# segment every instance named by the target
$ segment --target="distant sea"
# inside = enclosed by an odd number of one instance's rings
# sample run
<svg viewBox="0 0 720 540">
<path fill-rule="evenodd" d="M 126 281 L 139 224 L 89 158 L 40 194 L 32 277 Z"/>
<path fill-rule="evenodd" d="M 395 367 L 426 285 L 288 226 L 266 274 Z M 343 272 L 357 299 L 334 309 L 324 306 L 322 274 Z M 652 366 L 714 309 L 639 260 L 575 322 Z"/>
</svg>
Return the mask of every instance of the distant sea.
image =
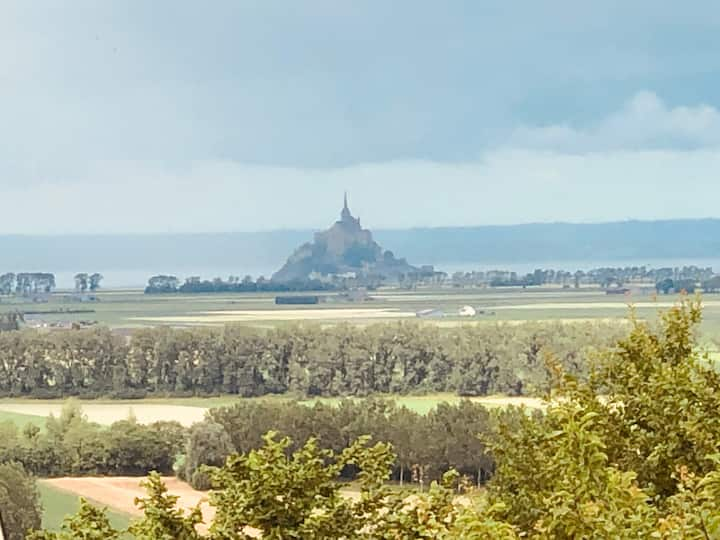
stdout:
<svg viewBox="0 0 720 540">
<path fill-rule="evenodd" d="M 502 270 L 516 272 L 521 275 L 533 272 L 536 268 L 572 271 L 579 270 L 588 270 L 601 267 L 647 266 L 648 268 L 677 267 L 693 265 L 700 267 L 711 267 L 720 274 L 720 258 L 688 258 L 686 259 L 647 259 L 641 260 L 627 259 L 605 260 L 562 260 L 527 262 L 489 263 L 481 261 L 456 263 L 452 262 L 436 264 L 435 269 L 449 273 L 459 272 Z M 204 279 L 211 279 L 218 277 L 225 279 L 232 275 L 242 278 L 246 275 L 250 275 L 255 279 L 261 276 L 268 278 L 283 264 L 279 263 L 275 266 L 261 266 L 245 265 L 241 268 L 213 267 L 188 267 L 140 270 L 136 269 L 106 269 L 101 271 L 104 277 L 102 284 L 104 288 L 123 288 L 130 289 L 143 288 L 150 277 L 158 274 L 175 275 L 182 281 L 191 276 L 199 276 Z M 55 272 L 58 289 L 71 289 L 74 285 L 74 272 Z"/>
</svg>

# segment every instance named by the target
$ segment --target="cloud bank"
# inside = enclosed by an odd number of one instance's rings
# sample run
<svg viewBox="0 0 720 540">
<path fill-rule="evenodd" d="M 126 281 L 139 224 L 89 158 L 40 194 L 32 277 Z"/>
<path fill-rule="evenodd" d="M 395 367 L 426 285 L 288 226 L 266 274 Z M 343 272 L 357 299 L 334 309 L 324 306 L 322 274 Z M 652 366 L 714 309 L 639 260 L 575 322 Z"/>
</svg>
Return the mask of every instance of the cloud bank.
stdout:
<svg viewBox="0 0 720 540">
<path fill-rule="evenodd" d="M 719 150 L 717 146 L 718 110 L 705 106 L 668 108 L 654 95 L 646 92 L 635 95 L 624 108 L 587 129 L 549 127 L 523 128 L 515 132 L 506 144 L 480 154 L 477 160 L 454 163 L 419 160 L 403 160 L 330 168 L 273 167 L 225 161 L 194 161 L 187 167 L 174 169 L 152 162 L 96 162 L 84 175 L 61 183 L 48 182 L 3 188 L 3 200 L 20 203 L 6 205 L 0 216 L 0 232 L 46 233 L 244 231 L 290 228 L 322 228 L 337 216 L 343 190 L 349 190 L 352 209 L 371 227 L 396 228 L 427 226 L 499 224 L 557 221 L 586 222 L 633 219 L 717 217 Z M 44 219 L 34 220 L 33 215 L 53 219 L 52 229 Z"/>
<path fill-rule="evenodd" d="M 558 124 L 540 127 L 522 127 L 514 131 L 506 144 L 518 147 L 566 152 L 599 152 L 619 150 L 658 149 L 693 149 L 718 147 L 720 143 L 720 112 L 714 107 L 706 105 L 668 107 L 655 93 L 648 91 L 639 91 L 620 109 L 586 128 L 578 128 L 563 124 Z"/>
</svg>

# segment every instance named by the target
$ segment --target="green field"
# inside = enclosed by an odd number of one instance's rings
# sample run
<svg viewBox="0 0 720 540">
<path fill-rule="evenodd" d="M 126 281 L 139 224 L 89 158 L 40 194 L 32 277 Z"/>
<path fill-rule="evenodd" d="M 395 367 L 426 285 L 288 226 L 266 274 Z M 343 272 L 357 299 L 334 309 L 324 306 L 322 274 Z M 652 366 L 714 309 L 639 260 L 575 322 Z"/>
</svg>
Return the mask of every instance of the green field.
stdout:
<svg viewBox="0 0 720 540">
<path fill-rule="evenodd" d="M 77 510 L 79 506 L 79 501 L 78 496 L 52 487 L 39 480 L 38 485 L 43 507 L 43 515 L 42 526 L 47 529 L 54 530 L 58 530 L 66 516 L 74 514 Z M 126 529 L 130 520 L 130 516 L 109 510 L 107 513 L 111 523 L 116 529 Z"/>
<path fill-rule="evenodd" d="M 45 429 L 46 421 L 46 417 L 35 415 L 4 411 L 0 410 L 0 423 L 7 422 L 11 422 L 17 425 L 19 429 L 22 429 L 26 424 L 33 424 L 43 430 Z"/>
<path fill-rule="evenodd" d="M 28 323 L 39 320 L 46 323 L 89 320 L 117 328 L 131 328 L 160 325 L 187 326 L 203 325 L 216 326 L 233 323 L 259 327 L 267 327 L 311 321 L 323 324 L 346 322 L 365 324 L 385 320 L 416 320 L 415 313 L 432 309 L 443 311 L 447 315 L 441 319 L 425 319 L 424 323 L 445 326 L 461 324 L 480 324 L 497 321 L 522 321 L 616 319 L 627 317 L 629 303 L 636 304 L 639 317 L 652 319 L 656 314 L 678 300 L 677 296 L 638 295 L 634 297 L 607 295 L 598 289 L 522 288 L 496 289 L 444 289 L 390 290 L 373 291 L 370 302 L 340 302 L 330 293 L 328 302 L 312 306 L 275 306 L 272 293 L 240 293 L 145 295 L 140 291 L 110 290 L 98 293 L 98 302 L 87 303 L 69 302 L 67 294 L 57 293 L 46 303 L 23 303 L 21 299 L 4 299 L 0 306 L 0 312 L 14 310 L 52 312 L 28 316 Z M 704 331 L 713 337 L 720 336 L 720 297 L 706 294 Z M 480 312 L 475 318 L 457 317 L 458 310 L 467 304 Z M 89 313 L 67 313 L 63 311 L 80 309 L 93 311 Z"/>
<path fill-rule="evenodd" d="M 232 405 L 236 403 L 253 401 L 282 403 L 294 400 L 288 396 L 269 396 L 254 398 L 240 398 L 235 396 L 204 398 L 150 398 L 131 401 L 123 400 L 73 400 L 83 408 L 84 413 L 90 421 L 105 425 L 127 418 L 130 407 L 141 422 L 148 423 L 161 419 L 176 418 L 185 420 L 184 425 L 188 426 L 203 419 L 208 409 Z M 434 393 L 425 395 L 378 395 L 374 397 L 393 400 L 398 406 L 403 406 L 417 413 L 424 415 L 441 403 L 457 404 L 464 398 L 489 408 L 504 407 L 509 405 L 522 406 L 530 408 L 545 408 L 541 398 L 525 397 L 489 396 L 463 398 L 453 393 Z M 30 421 L 44 429 L 46 418 L 49 414 L 59 415 L 62 409 L 63 402 L 59 400 L 4 399 L 0 401 L 0 418 L 14 423 L 20 428 Z M 333 406 L 338 405 L 342 399 L 361 399 L 359 398 L 317 398 L 296 401 L 309 406 L 317 402 Z M 187 407 L 192 409 L 185 414 L 180 409 Z M 12 412 L 3 410 L 3 407 L 12 408 Z"/>
</svg>

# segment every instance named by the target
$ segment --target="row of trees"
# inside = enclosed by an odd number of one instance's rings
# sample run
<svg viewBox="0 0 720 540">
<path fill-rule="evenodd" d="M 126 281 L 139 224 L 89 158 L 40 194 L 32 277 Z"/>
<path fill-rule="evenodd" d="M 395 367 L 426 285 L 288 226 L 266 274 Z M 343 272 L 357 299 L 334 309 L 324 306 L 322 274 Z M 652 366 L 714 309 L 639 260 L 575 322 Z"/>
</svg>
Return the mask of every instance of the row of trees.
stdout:
<svg viewBox="0 0 720 540">
<path fill-rule="evenodd" d="M 159 476 L 153 474 L 145 484 L 149 494 L 138 502 L 144 514 L 128 531 L 133 538 L 246 539 L 253 537 L 364 540 L 438 538 L 444 540 L 475 538 L 546 540 L 580 538 L 603 539 L 711 539 L 720 537 L 720 375 L 697 351 L 692 332 L 701 317 L 698 304 L 685 304 L 667 313 L 658 331 L 636 320 L 629 336 L 604 353 L 586 383 L 564 373 L 558 361 L 547 360 L 555 375 L 554 398 L 545 415 L 536 419 L 517 413 L 511 422 L 497 421 L 486 441 L 496 462 L 495 474 L 482 497 L 457 498 L 457 474 L 449 472 L 426 493 L 393 493 L 384 484 L 396 460 L 390 445 L 361 438 L 340 453 L 322 449 L 313 438 L 292 453 L 290 441 L 268 433 L 261 448 L 229 457 L 220 467 L 204 469 L 214 489 L 209 498 L 216 514 L 207 534 L 200 535 L 194 527 L 203 519 L 199 510 L 186 514 L 176 507 L 177 500 L 168 496 Z M 78 538 L 118 538 L 102 512 L 85 504 L 80 513 L 68 521 L 62 534 L 41 532 L 31 538 L 39 540 Z M 350 468 L 356 470 L 361 495 L 356 499 L 341 497 L 338 479 Z"/>
<path fill-rule="evenodd" d="M 179 423 L 170 421 L 143 425 L 131 417 L 106 427 L 89 422 L 78 406 L 71 403 L 66 405 L 59 417 L 49 417 L 44 431 L 29 422 L 21 431 L 11 420 L 0 424 L 0 463 L 14 462 L 22 464 L 25 470 L 39 476 L 132 475 L 147 475 L 151 470 L 171 475 L 176 456 L 184 451 L 187 432 Z"/>
<path fill-rule="evenodd" d="M 457 404 L 441 403 L 424 416 L 387 400 L 369 399 L 364 400 L 343 400 L 336 406 L 317 403 L 312 407 L 294 402 L 278 403 L 263 401 L 246 401 L 233 406 L 209 410 L 207 421 L 193 426 L 189 437 L 184 466 L 178 470 L 180 476 L 200 488 L 207 487 L 207 477 L 200 472 L 203 465 L 221 466 L 232 452 L 247 453 L 262 447 L 264 434 L 271 431 L 291 438 L 290 451 L 298 450 L 313 438 L 319 447 L 339 454 L 360 437 L 370 435 L 372 439 L 392 443 L 396 459 L 392 464 L 391 477 L 401 483 L 412 481 L 429 484 L 431 480 L 438 480 L 446 470 L 454 468 L 476 484 L 484 483 L 491 475 L 493 463 L 478 435 L 488 435 L 491 428 L 490 414 L 483 406 L 464 400 Z M 343 478 L 352 478 L 356 472 L 353 468 L 342 472 Z M 509 416 L 502 421 L 511 421 Z"/>
<path fill-rule="evenodd" d="M 310 406 L 295 402 L 246 401 L 230 407 L 209 410 L 207 419 L 186 429 L 176 422 L 170 421 L 141 425 L 132 417 L 105 427 L 89 422 L 78 405 L 71 402 L 65 405 L 59 417 L 48 417 L 45 431 L 30 422 L 20 431 L 12 421 L 0 423 L 0 462 L 18 462 L 28 471 L 40 476 L 129 475 L 144 475 L 154 470 L 164 474 L 176 474 L 200 488 L 206 488 L 201 469 L 205 465 L 220 466 L 233 452 L 246 453 L 262 448 L 264 435 L 271 430 L 292 439 L 291 450 L 297 450 L 311 439 L 315 439 L 319 447 L 339 453 L 350 446 L 354 440 L 365 435 L 393 444 L 397 459 L 393 464 L 392 477 L 402 483 L 414 481 L 424 483 L 438 479 L 450 468 L 454 468 L 478 484 L 484 483 L 492 474 L 493 462 L 477 435 L 488 436 L 491 428 L 491 416 L 483 406 L 464 400 L 457 404 L 441 403 L 425 415 L 398 406 L 391 400 L 368 399 L 364 400 L 343 400 L 336 406 L 319 403 Z M 503 415 L 503 422 L 514 423 L 512 411 Z M 353 478 L 355 470 L 343 471 L 344 478 Z"/>
<path fill-rule="evenodd" d="M 8 272 L 0 275 L 0 294 L 8 296 L 14 294 L 21 296 L 29 296 L 42 293 L 50 293 L 56 288 L 56 279 L 53 273 L 36 272 L 30 273 L 17 273 Z M 99 289 L 103 276 L 98 273 L 79 273 L 74 276 L 75 284 L 75 288 L 77 292 L 95 291 Z"/>
<path fill-rule="evenodd" d="M 0 395 L 47 397 L 79 396 L 140 397 L 149 394 L 194 395 L 237 394 L 245 397 L 288 393 L 311 396 L 363 396 L 379 393 L 453 392 L 468 396 L 492 394 L 534 395 L 547 389 L 549 380 L 542 358 L 547 350 L 556 353 L 569 372 L 582 375 L 587 370 L 586 355 L 613 342 L 624 330 L 620 323 L 591 322 L 572 324 L 558 323 L 492 324 L 445 329 L 413 323 L 378 324 L 366 327 L 343 325 L 330 327 L 300 326 L 263 330 L 240 327 L 181 329 L 159 328 L 137 330 L 129 339 L 102 328 L 52 333 L 25 331 L 0 333 Z"/>
<path fill-rule="evenodd" d="M 656 284 L 656 289 L 659 293 L 668 294 L 674 292 L 684 292 L 692 294 L 701 290 L 706 293 L 715 293 L 720 291 L 720 276 L 715 276 L 703 281 L 698 281 L 691 279 L 676 279 L 666 278 Z"/>
<path fill-rule="evenodd" d="M 52 292 L 56 286 L 54 273 L 47 273 L 34 272 L 32 273 L 5 273 L 0 276 L 0 294 L 7 295 L 15 294 L 23 296 L 29 296 L 33 294 L 46 293 Z"/>
<path fill-rule="evenodd" d="M 242 279 L 237 276 L 230 276 L 225 280 L 219 277 L 209 280 L 196 276 L 188 277 L 182 284 L 180 279 L 172 275 L 157 275 L 150 278 L 145 289 L 145 294 L 200 293 L 238 292 L 242 293 L 263 292 L 292 292 L 315 291 L 332 291 L 338 288 L 335 284 L 316 279 L 298 280 L 286 282 L 277 282 L 261 277 L 255 280 L 250 276 L 246 276 Z"/>
<path fill-rule="evenodd" d="M 88 291 L 95 292 L 100 288 L 100 284 L 103 279 L 102 274 L 96 272 L 91 274 L 85 273 L 79 273 L 74 276 L 75 286 L 75 290 L 80 293 L 84 293 Z"/>
<path fill-rule="evenodd" d="M 456 287 L 485 285 L 496 286 L 540 286 L 549 284 L 579 287 L 583 285 L 595 285 L 603 287 L 620 286 L 632 283 L 652 283 L 657 284 L 671 282 L 701 284 L 709 283 L 717 277 L 712 268 L 691 266 L 654 268 L 645 266 L 603 267 L 586 270 L 577 270 L 573 271 L 549 269 L 537 269 L 524 275 L 508 271 L 490 271 L 456 272 L 451 277 L 451 284 Z"/>
</svg>

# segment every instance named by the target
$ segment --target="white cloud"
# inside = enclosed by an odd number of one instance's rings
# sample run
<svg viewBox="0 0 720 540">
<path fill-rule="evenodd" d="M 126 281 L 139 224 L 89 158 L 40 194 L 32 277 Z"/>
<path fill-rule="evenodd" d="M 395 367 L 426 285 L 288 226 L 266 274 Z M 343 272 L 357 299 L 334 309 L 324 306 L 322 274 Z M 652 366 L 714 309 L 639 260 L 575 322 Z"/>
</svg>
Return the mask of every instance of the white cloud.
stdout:
<svg viewBox="0 0 720 540">
<path fill-rule="evenodd" d="M 720 146 L 720 111 L 707 105 L 668 107 L 654 92 L 642 91 L 636 94 L 620 109 L 593 125 L 581 128 L 563 124 L 540 127 L 526 126 L 517 129 L 505 143 L 509 147 L 548 149 L 564 152 L 582 152 L 645 149 L 694 149 Z"/>
</svg>

